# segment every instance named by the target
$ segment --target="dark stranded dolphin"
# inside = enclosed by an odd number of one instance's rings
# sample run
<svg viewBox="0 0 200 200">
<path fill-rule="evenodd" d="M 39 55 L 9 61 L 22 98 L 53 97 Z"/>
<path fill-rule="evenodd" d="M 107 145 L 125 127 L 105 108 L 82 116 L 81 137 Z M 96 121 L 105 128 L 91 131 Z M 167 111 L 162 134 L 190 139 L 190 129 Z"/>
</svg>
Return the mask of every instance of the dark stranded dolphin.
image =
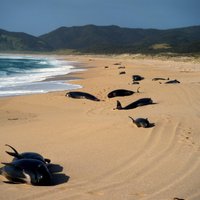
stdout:
<svg viewBox="0 0 200 200">
<path fill-rule="evenodd" d="M 95 101 L 99 101 L 101 100 L 96 97 L 88 93 L 84 92 L 74 91 L 75 92 L 70 92 L 66 93 L 66 95 L 65 96 L 77 99 L 86 99 Z"/>
<path fill-rule="evenodd" d="M 155 124 L 154 123 L 150 123 L 148 119 L 149 118 L 137 118 L 135 119 L 129 116 L 129 117 L 132 121 L 137 127 L 149 128 L 154 126 Z"/>
<path fill-rule="evenodd" d="M 107 96 L 109 97 L 107 98 L 111 98 L 121 96 L 129 96 L 135 93 L 134 91 L 123 89 L 116 89 L 118 90 L 114 90 L 110 92 L 109 92 Z M 137 90 L 137 93 L 139 93 L 139 87 Z"/>
<path fill-rule="evenodd" d="M 50 163 L 50 159 L 45 158 L 41 155 L 39 153 L 31 152 L 18 153 L 16 149 L 13 147 L 7 144 L 5 145 L 9 147 L 13 150 L 13 152 L 9 152 L 7 151 L 5 152 L 14 157 L 13 161 L 20 159 L 35 159 L 40 161 L 46 164 L 49 163 Z"/>
<path fill-rule="evenodd" d="M 9 182 L 14 183 L 25 183 L 35 185 L 47 186 L 52 184 L 52 176 L 47 167 L 45 163 L 39 160 L 33 159 L 18 159 L 20 160 L 16 160 L 10 163 L 1 163 L 5 165 L 2 169 L 1 167 L 1 173 Z"/>
<path fill-rule="evenodd" d="M 130 104 L 124 107 L 123 108 L 120 102 L 121 101 L 117 101 L 117 105 L 116 109 L 121 110 L 126 110 L 133 109 L 138 107 L 147 105 L 152 104 L 153 104 L 153 102 L 151 98 L 142 98 L 138 100 L 133 102 L 133 103 Z"/>
</svg>

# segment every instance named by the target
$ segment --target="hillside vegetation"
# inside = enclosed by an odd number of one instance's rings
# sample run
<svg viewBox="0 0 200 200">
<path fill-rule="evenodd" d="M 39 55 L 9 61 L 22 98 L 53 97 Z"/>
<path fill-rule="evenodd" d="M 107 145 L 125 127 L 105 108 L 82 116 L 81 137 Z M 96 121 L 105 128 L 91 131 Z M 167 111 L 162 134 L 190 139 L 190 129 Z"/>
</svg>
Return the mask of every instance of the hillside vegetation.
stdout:
<svg viewBox="0 0 200 200">
<path fill-rule="evenodd" d="M 165 52 L 178 53 L 200 53 L 200 26 L 164 30 L 150 29 L 145 29 L 123 28 L 116 26 L 105 26 L 85 25 L 87 26 L 67 27 L 61 27 L 49 33 L 36 37 L 23 33 L 7 32 L 9 31 L 0 30 L 0 51 L 64 51 L 72 52 L 91 53 L 161 53 Z"/>
<path fill-rule="evenodd" d="M 0 51 L 49 51 L 53 49 L 44 41 L 39 38 L 25 33 L 11 32 L 10 32 L 0 29 Z"/>
</svg>

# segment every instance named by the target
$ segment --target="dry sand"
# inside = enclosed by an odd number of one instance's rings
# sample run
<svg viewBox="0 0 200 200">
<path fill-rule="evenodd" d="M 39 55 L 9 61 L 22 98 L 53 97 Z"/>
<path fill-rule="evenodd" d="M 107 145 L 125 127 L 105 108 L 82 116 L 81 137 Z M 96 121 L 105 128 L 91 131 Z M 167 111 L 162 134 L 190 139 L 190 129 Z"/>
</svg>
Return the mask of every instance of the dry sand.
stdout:
<svg viewBox="0 0 200 200">
<path fill-rule="evenodd" d="M 68 199 L 73 200 L 166 200 L 172 200 L 176 197 L 187 200 L 200 200 L 200 131 L 200 67 L 198 63 L 167 60 L 143 59 L 133 58 L 129 56 L 67 56 L 66 60 L 76 60 L 90 67 L 88 71 L 75 74 L 75 76 L 83 78 L 72 82 L 83 85 L 82 91 L 88 92 L 98 97 L 103 101 L 97 102 L 79 99 L 73 99 L 65 97 L 66 91 L 45 94 L 5 98 L 0 99 L 0 161 L 8 162 L 12 159 L 4 151 L 9 149 L 3 145 L 7 143 L 17 148 L 20 152 L 29 151 L 35 151 L 51 159 L 53 164 L 58 164 L 63 167 L 63 171 L 54 176 L 56 186 L 43 187 L 20 184 L 5 184 L 1 175 L 0 188 L 0 200 L 47 200 L 51 199 L 62 200 Z M 140 74 L 146 78 L 139 84 L 141 93 L 126 97 L 108 99 L 107 94 L 112 90 L 121 88 L 136 91 L 139 85 L 132 85 L 132 74 Z M 116 106 L 116 100 L 120 100 L 123 106 L 143 97 L 151 97 L 157 104 L 141 107 L 131 110 L 113 110 Z M 128 116 L 136 117 L 144 117 L 155 123 L 155 127 L 145 129 L 135 127 Z M 181 84 L 167 85 L 151 80 L 155 77 L 161 77 L 180 80 Z M 118 69 L 119 65 L 113 65 L 120 62 L 126 69 Z M 124 70 L 126 74 L 118 75 Z"/>
</svg>

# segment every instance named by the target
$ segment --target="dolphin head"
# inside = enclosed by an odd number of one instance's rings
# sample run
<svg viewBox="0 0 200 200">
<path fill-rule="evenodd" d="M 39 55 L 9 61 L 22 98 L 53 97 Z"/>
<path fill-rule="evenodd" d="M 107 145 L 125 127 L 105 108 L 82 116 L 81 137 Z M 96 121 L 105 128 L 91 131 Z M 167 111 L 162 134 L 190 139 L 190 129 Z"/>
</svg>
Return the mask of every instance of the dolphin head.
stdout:
<svg viewBox="0 0 200 200">
<path fill-rule="evenodd" d="M 52 176 L 49 171 L 47 167 L 45 166 L 47 165 L 41 164 L 39 165 L 38 165 L 37 169 L 36 169 L 34 178 L 32 178 L 32 184 L 35 185 L 42 185 L 44 186 L 51 185 Z"/>
</svg>

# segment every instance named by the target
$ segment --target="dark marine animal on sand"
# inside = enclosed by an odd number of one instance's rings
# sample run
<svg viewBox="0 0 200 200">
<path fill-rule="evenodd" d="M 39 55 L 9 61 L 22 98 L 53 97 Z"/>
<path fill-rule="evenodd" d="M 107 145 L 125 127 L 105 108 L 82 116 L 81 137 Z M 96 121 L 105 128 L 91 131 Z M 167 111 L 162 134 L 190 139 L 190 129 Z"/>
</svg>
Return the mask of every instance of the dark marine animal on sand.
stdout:
<svg viewBox="0 0 200 200">
<path fill-rule="evenodd" d="M 139 118 L 133 119 L 133 118 L 129 116 L 129 117 L 137 127 L 141 127 L 146 128 L 152 127 L 156 124 L 153 123 L 150 123 L 148 119 L 149 118 Z"/>
<path fill-rule="evenodd" d="M 4 168 L 3 166 L 0 171 L 2 176 L 4 176 L 8 181 L 5 182 L 14 183 L 25 183 L 35 185 L 45 185 L 43 186 L 51 185 L 52 181 L 52 176 L 47 167 L 46 164 L 39 160 L 35 159 L 18 159 L 20 160 L 16 160 L 10 163 L 1 163 L 4 164 Z"/>
<path fill-rule="evenodd" d="M 123 89 L 116 89 L 118 90 L 114 90 L 109 93 L 108 92 L 108 96 L 107 94 L 108 98 L 118 97 L 119 96 L 129 96 L 135 93 L 134 91 Z M 140 86 L 137 90 L 137 93 L 139 93 L 139 90 Z"/>
<path fill-rule="evenodd" d="M 133 75 L 132 77 L 133 81 L 140 81 L 144 79 L 145 78 L 139 75 Z"/>
<path fill-rule="evenodd" d="M 152 81 L 165 80 L 169 80 L 169 78 L 153 78 Z"/>
<path fill-rule="evenodd" d="M 154 104 L 151 98 L 142 98 L 138 100 L 133 102 L 133 103 L 130 104 L 124 107 L 123 108 L 121 104 L 118 100 L 117 103 L 116 109 L 121 110 L 126 110 L 133 109 L 138 107 L 147 105 L 152 104 Z"/>
<path fill-rule="evenodd" d="M 99 101 L 101 100 L 96 97 L 88 93 L 84 92 L 74 91 L 75 92 L 70 92 L 66 93 L 66 95 L 65 96 L 77 99 L 86 99 L 95 101 Z"/>
<path fill-rule="evenodd" d="M 166 84 L 179 84 L 181 82 L 179 81 L 175 79 L 176 80 L 171 80 L 164 83 Z"/>
<path fill-rule="evenodd" d="M 41 155 L 39 153 L 31 152 L 18 153 L 16 149 L 13 147 L 7 144 L 5 145 L 9 147 L 15 152 L 10 152 L 6 151 L 6 153 L 14 157 L 13 160 L 13 161 L 21 159 L 35 159 L 40 161 L 46 164 L 51 162 L 50 159 L 45 158 Z"/>
</svg>

